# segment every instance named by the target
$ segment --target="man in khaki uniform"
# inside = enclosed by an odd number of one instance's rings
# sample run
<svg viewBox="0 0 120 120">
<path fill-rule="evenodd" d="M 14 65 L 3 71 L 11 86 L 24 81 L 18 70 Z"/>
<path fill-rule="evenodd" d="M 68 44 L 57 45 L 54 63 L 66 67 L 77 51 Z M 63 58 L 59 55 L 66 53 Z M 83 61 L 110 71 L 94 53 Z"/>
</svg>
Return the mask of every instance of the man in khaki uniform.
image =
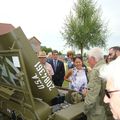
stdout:
<svg viewBox="0 0 120 120">
<path fill-rule="evenodd" d="M 105 63 L 105 61 L 104 61 L 102 52 L 100 48 L 94 48 L 90 50 L 88 54 L 88 64 L 89 62 L 91 69 L 92 67 L 92 71 L 90 73 L 89 78 L 88 89 L 85 99 L 84 103 L 85 109 L 85 113 L 87 116 L 87 120 L 106 120 L 105 109 L 103 105 L 103 99 L 104 93 L 103 91 L 105 87 L 105 83 L 102 79 L 102 78 L 99 77 L 99 70 Z"/>
</svg>

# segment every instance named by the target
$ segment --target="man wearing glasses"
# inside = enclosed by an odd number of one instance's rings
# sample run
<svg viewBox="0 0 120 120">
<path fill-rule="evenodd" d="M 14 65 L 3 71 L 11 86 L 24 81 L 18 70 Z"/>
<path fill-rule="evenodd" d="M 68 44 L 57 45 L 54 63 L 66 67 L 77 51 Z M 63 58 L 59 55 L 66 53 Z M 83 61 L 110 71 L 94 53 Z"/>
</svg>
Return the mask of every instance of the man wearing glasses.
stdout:
<svg viewBox="0 0 120 120">
<path fill-rule="evenodd" d="M 120 120 L 120 56 L 116 58 L 117 59 L 113 61 L 108 64 L 105 68 L 105 69 L 100 71 L 101 76 L 107 80 L 107 82 L 105 92 L 104 102 L 109 104 L 112 114 L 113 112 L 113 116 L 116 120 Z"/>
<path fill-rule="evenodd" d="M 110 48 L 109 49 L 109 53 L 108 58 L 111 60 L 109 61 L 115 60 L 119 55 L 120 57 L 120 47 L 119 46 L 115 46 Z"/>
</svg>

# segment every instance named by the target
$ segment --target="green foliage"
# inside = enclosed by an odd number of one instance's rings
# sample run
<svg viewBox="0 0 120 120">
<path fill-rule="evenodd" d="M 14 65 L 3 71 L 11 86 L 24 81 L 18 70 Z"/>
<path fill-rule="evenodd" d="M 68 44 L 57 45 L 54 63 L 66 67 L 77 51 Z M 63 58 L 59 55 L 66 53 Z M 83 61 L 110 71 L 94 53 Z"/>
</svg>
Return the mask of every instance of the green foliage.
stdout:
<svg viewBox="0 0 120 120">
<path fill-rule="evenodd" d="M 59 50 L 58 55 L 62 55 L 62 54 Z"/>
<path fill-rule="evenodd" d="M 46 53 L 47 55 L 48 53 L 53 51 L 52 48 L 48 48 L 45 46 L 41 46 L 41 51 L 45 51 Z M 62 54 L 59 50 L 58 53 L 59 55 L 63 55 Z"/>
<path fill-rule="evenodd" d="M 66 44 L 69 46 L 73 46 L 81 50 L 81 54 L 83 54 L 83 49 L 90 49 L 88 48 L 97 46 L 101 47 L 105 47 L 106 45 L 106 39 L 108 35 L 107 27 L 107 23 L 105 26 L 103 23 L 101 19 L 100 10 L 100 8 L 96 9 L 96 7 L 95 9 L 96 3 L 93 3 L 92 0 L 78 0 L 77 3 L 74 4 L 74 13 L 70 12 L 70 14 L 67 18 L 66 16 L 66 21 L 65 21 L 63 30 L 62 33 L 61 31 L 62 35 L 66 41 Z"/>
<path fill-rule="evenodd" d="M 52 52 L 52 49 L 50 48 L 45 47 L 47 46 L 41 46 L 41 50 L 46 52 L 48 54 L 50 52 Z"/>
</svg>

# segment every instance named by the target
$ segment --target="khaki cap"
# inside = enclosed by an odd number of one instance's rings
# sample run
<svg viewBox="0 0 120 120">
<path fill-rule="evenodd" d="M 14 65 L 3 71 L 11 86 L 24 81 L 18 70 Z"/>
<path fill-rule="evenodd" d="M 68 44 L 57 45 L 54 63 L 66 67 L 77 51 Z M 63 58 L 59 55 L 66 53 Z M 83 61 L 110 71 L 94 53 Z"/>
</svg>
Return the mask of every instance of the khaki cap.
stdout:
<svg viewBox="0 0 120 120">
<path fill-rule="evenodd" d="M 38 57 L 45 57 L 46 59 L 46 52 L 45 51 L 41 51 L 38 53 Z"/>
</svg>

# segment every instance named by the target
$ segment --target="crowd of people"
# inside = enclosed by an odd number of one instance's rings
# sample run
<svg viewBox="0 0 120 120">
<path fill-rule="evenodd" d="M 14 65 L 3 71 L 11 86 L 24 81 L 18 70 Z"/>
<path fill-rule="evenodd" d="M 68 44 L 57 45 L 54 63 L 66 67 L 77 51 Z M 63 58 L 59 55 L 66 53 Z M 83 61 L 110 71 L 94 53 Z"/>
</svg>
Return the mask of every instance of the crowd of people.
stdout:
<svg viewBox="0 0 120 120">
<path fill-rule="evenodd" d="M 108 51 L 108 55 L 104 56 L 102 49 L 101 49 L 97 47 L 92 49 L 88 51 L 87 60 L 88 64 L 84 64 L 86 63 L 80 54 L 78 55 L 74 55 L 72 51 L 68 51 L 67 54 L 67 61 L 65 65 L 64 59 L 62 60 L 59 58 L 58 51 L 54 49 L 50 54 L 49 52 L 48 57 L 45 52 L 41 51 L 38 56 L 40 60 L 41 64 L 43 64 L 51 78 L 53 82 L 56 86 L 62 87 L 64 81 L 66 81 L 69 83 L 68 88 L 73 90 L 81 94 L 83 94 L 84 98 L 84 115 L 85 113 L 88 119 L 86 120 L 113 120 L 113 118 L 119 120 L 120 118 L 120 81 L 119 83 L 120 77 L 120 47 L 118 46 L 113 46 L 115 47 L 111 47 Z M 108 103 L 110 106 L 110 110 L 108 110 L 108 109 L 104 103 Z M 113 113 L 113 117 L 109 114 L 106 112 L 110 112 L 111 109 L 112 113 Z M 108 111 L 105 110 L 107 109 Z"/>
</svg>

